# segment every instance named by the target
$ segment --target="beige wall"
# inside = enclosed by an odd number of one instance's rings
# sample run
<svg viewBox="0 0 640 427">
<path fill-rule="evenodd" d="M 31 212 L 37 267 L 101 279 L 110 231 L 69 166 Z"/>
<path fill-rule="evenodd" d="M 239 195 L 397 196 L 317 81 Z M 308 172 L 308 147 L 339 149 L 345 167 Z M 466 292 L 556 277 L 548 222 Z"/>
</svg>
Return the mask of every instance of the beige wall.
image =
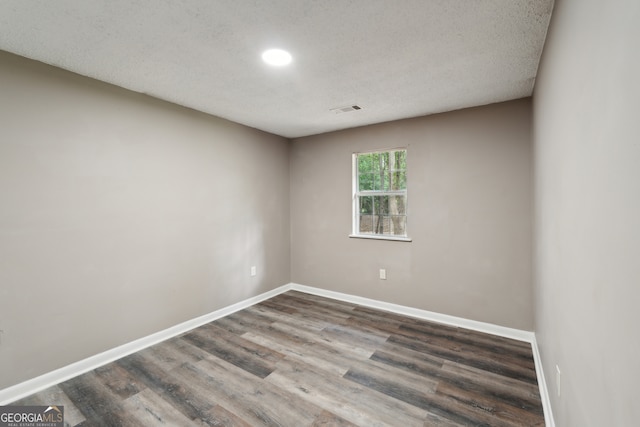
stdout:
<svg viewBox="0 0 640 427">
<path fill-rule="evenodd" d="M 532 196 L 530 119 L 531 115 L 530 98 L 506 103 L 349 130 L 293 140 L 291 154 L 291 194 L 292 282 L 521 329 L 532 330 L 531 247 Z M 409 232 L 412 243 L 348 238 L 351 228 L 351 157 L 353 152 L 388 148 L 408 146 L 408 180 Z M 385 282 L 377 277 L 380 268 L 386 268 L 388 278 Z"/>
<path fill-rule="evenodd" d="M 556 4 L 534 94 L 534 118 L 536 210 L 535 257 L 536 331 L 557 425 L 565 427 L 633 426 L 639 423 L 638 391 L 640 346 L 638 329 L 640 318 L 640 113 L 638 101 L 640 97 L 640 3 L 636 0 L 560 0 Z M 556 364 L 561 370 L 561 396 L 557 397 Z"/>
<path fill-rule="evenodd" d="M 280 138 L 7 54 L 0 53 L 0 329 L 4 331 L 0 345 L 0 389 L 290 282 L 288 141 Z M 257 278 L 249 275 L 251 265 L 257 266 Z"/>
</svg>

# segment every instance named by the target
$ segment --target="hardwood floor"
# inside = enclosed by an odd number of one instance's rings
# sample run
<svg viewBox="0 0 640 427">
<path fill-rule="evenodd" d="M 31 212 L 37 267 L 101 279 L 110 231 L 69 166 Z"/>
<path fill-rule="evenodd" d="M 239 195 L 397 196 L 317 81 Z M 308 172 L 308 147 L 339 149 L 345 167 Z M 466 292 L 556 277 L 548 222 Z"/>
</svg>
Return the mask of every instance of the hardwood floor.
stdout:
<svg viewBox="0 0 640 427">
<path fill-rule="evenodd" d="M 66 423 L 71 426 L 366 426 L 545 426 L 530 344 L 416 319 L 294 291 L 290 291 L 84 374 L 14 403 L 22 405 L 64 404 Z"/>
</svg>

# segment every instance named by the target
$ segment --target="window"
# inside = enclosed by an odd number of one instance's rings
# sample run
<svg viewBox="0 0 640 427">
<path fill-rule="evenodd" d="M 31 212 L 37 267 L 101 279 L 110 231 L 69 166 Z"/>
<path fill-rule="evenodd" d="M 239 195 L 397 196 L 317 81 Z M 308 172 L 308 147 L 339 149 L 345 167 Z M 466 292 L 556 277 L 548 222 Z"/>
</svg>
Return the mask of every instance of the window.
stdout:
<svg viewBox="0 0 640 427">
<path fill-rule="evenodd" d="M 409 240 L 407 234 L 407 186 L 406 165 L 407 149 L 393 149 L 384 151 L 357 153 L 353 154 L 353 226 L 352 237 L 359 237 L 398 240 Z"/>
</svg>

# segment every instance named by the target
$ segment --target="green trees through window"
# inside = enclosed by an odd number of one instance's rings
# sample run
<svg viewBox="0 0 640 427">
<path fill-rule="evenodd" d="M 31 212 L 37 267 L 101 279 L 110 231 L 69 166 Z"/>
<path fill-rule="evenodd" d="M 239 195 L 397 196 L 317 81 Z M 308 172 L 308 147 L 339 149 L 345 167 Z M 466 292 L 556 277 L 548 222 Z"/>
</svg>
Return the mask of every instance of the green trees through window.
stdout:
<svg viewBox="0 0 640 427">
<path fill-rule="evenodd" d="M 354 200 L 354 234 L 366 234 L 396 236 L 406 236 L 407 213 L 406 211 L 407 191 L 406 162 L 407 152 L 404 148 L 393 150 L 354 154 L 354 165 L 357 169 L 353 175 L 356 180 Z"/>
</svg>

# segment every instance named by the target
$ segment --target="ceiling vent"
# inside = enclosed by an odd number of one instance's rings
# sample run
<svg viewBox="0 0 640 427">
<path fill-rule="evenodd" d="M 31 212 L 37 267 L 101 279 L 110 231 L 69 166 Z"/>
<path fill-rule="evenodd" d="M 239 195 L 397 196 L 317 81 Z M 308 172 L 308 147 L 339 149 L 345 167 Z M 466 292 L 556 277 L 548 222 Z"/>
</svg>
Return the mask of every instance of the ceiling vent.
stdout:
<svg viewBox="0 0 640 427">
<path fill-rule="evenodd" d="M 361 110 L 361 107 L 357 105 L 349 105 L 351 106 L 347 106 L 332 108 L 329 111 L 333 112 L 335 114 L 339 114 L 354 111 Z"/>
</svg>

